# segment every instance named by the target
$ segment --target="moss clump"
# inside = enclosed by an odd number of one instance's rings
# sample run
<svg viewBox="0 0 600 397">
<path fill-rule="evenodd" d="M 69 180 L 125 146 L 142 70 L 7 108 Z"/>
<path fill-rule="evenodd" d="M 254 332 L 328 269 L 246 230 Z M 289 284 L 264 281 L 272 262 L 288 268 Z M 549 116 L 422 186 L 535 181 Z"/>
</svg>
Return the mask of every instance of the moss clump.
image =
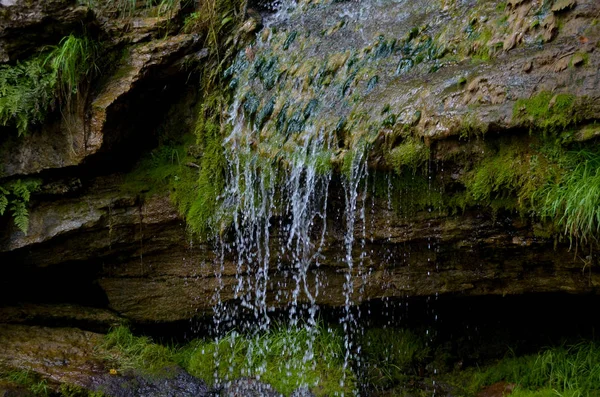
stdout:
<svg viewBox="0 0 600 397">
<path fill-rule="evenodd" d="M 406 169 L 416 172 L 420 168 L 424 166 L 428 162 L 430 155 L 430 149 L 422 142 L 416 138 L 410 137 L 402 142 L 400 145 L 391 150 L 388 156 L 388 161 L 396 172 L 400 175 Z"/>
<path fill-rule="evenodd" d="M 518 121 L 529 123 L 530 127 L 540 128 L 543 132 L 558 132 L 568 126 L 577 122 L 577 118 L 575 112 L 575 96 L 568 94 L 554 94 L 544 91 L 528 99 L 519 99 L 515 104 L 513 110 L 513 118 Z"/>
<path fill-rule="evenodd" d="M 174 364 L 178 364 L 191 374 L 212 385 L 217 381 L 260 375 L 261 381 L 266 382 L 285 395 L 289 395 L 300 386 L 308 386 L 316 396 L 330 396 L 342 393 L 351 394 L 355 388 L 355 378 L 349 369 L 343 369 L 343 337 L 338 333 L 321 325 L 314 328 L 277 326 L 266 333 L 252 337 L 247 337 L 234 333 L 215 340 L 196 340 L 179 347 L 167 347 L 153 343 L 149 338 L 135 336 L 125 327 L 115 328 L 108 334 L 102 347 L 108 354 L 105 358 L 120 369 L 136 369 L 149 374 L 155 374 Z M 315 360 L 305 360 L 306 349 L 310 344 L 313 348 Z M 342 378 L 346 379 L 345 386 L 339 386 Z"/>
<path fill-rule="evenodd" d="M 199 172 L 197 176 L 196 183 L 190 191 L 189 187 L 175 192 L 175 199 L 178 204 L 180 213 L 184 214 L 187 224 L 191 231 L 201 237 L 208 238 L 217 230 L 220 221 L 218 209 L 220 205 L 219 197 L 225 186 L 225 174 L 226 160 L 222 141 L 221 126 L 218 121 L 219 114 L 214 114 L 215 108 L 218 113 L 223 105 L 220 97 L 214 97 L 203 105 L 196 126 L 195 134 L 199 145 L 202 150 Z"/>
<path fill-rule="evenodd" d="M 535 213 L 539 211 L 539 203 L 535 198 L 539 191 L 548 183 L 554 182 L 563 172 L 560 163 L 564 155 L 564 150 L 553 143 L 542 143 L 534 139 L 530 142 L 510 139 L 503 139 L 489 146 L 487 151 L 491 153 L 474 163 L 471 170 L 461 179 L 466 188 L 466 192 L 473 203 L 490 206 L 494 211 L 501 209 L 518 210 L 523 214 L 531 211 Z"/>
</svg>

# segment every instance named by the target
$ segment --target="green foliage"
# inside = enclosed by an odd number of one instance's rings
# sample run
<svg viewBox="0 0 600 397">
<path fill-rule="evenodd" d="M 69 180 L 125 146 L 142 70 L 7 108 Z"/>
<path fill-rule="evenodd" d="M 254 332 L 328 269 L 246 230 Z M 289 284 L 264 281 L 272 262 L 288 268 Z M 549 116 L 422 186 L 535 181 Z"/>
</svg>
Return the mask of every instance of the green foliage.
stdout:
<svg viewBox="0 0 600 397">
<path fill-rule="evenodd" d="M 418 336 L 409 330 L 384 328 L 368 329 L 364 335 L 362 343 L 367 382 L 374 387 L 384 389 L 403 383 L 411 376 L 418 375 L 418 367 L 423 366 L 429 354 L 429 350 L 423 338 Z"/>
<path fill-rule="evenodd" d="M 23 233 L 27 234 L 29 223 L 29 214 L 27 208 L 32 193 L 38 190 L 41 184 L 40 180 L 35 179 L 23 180 L 20 179 L 0 186 L 0 216 L 5 214 L 6 210 L 10 209 L 15 224 Z"/>
<path fill-rule="evenodd" d="M 495 365 L 489 367 L 476 376 L 476 381 L 482 385 L 491 384 L 502 380 L 518 384 L 521 389 L 526 390 L 552 389 L 559 393 L 582 396 L 600 392 L 600 368 L 597 364 L 600 359 L 600 346 L 593 342 L 582 343 L 570 346 L 548 349 L 536 355 L 521 357 L 509 357 L 502 360 Z"/>
<path fill-rule="evenodd" d="M 192 232 L 204 237 L 210 237 L 211 232 L 217 231 L 219 220 L 219 210 L 220 202 L 219 197 L 225 186 L 225 172 L 226 162 L 224 150 L 222 143 L 221 127 L 219 121 L 219 113 L 223 105 L 221 97 L 213 97 L 211 101 L 204 102 L 196 126 L 197 143 L 202 149 L 202 154 L 197 182 L 193 192 L 185 192 L 185 195 L 177 195 L 180 212 L 186 215 L 186 221 Z"/>
<path fill-rule="evenodd" d="M 305 327 L 289 328 L 278 326 L 266 333 L 253 337 L 245 337 L 234 332 L 216 340 L 195 340 L 180 348 L 162 346 L 152 343 L 149 338 L 135 336 L 125 327 L 114 328 L 105 338 L 102 348 L 110 353 L 106 358 L 121 369 L 136 369 L 149 374 L 156 374 L 177 363 L 191 374 L 202 379 L 212 385 L 216 380 L 234 379 L 244 376 L 260 376 L 261 381 L 266 382 L 285 395 L 290 395 L 292 391 L 303 385 L 308 385 L 317 396 L 330 396 L 341 392 L 350 393 L 355 387 L 355 381 L 350 369 L 343 370 L 343 339 L 340 334 L 323 326 L 319 326 L 312 331 Z M 314 348 L 314 357 L 306 357 L 306 349 L 311 343 Z M 339 383 L 345 373 L 346 379 L 345 387 L 341 387 Z"/>
<path fill-rule="evenodd" d="M 19 62 L 15 65 L 0 65 L 0 126 L 15 126 L 20 136 L 26 134 L 31 124 L 36 124 L 41 122 L 54 103 L 57 80 L 56 74 L 44 62 L 45 56 L 37 56 L 26 61 Z"/>
<path fill-rule="evenodd" d="M 102 357 L 120 370 L 124 370 L 135 369 L 151 375 L 164 374 L 168 367 L 173 365 L 175 358 L 175 350 L 168 347 L 153 343 L 151 338 L 134 336 L 127 327 L 121 326 L 112 329 L 105 337 L 100 349 L 107 354 Z"/>
<path fill-rule="evenodd" d="M 570 168 L 557 183 L 549 183 L 535 196 L 540 198 L 540 216 L 554 220 L 569 235 L 579 239 L 583 242 L 598 242 L 597 234 L 600 229 L 600 153 L 596 151 L 580 150 L 582 151 L 569 153 L 566 160 L 570 164 Z"/>
<path fill-rule="evenodd" d="M 0 380 L 4 380 L 25 387 L 30 392 L 32 396 L 39 397 L 47 397 L 51 395 L 51 391 L 47 381 L 45 379 L 41 379 L 40 376 L 33 372 L 25 370 L 11 370 L 0 374 Z"/>
<path fill-rule="evenodd" d="M 77 37 L 71 34 L 61 40 L 58 46 L 53 49 L 51 53 L 47 56 L 46 60 L 50 65 L 53 72 L 56 73 L 59 92 L 59 97 L 65 100 L 69 100 L 70 96 L 78 92 L 78 87 L 84 77 L 90 75 L 99 69 L 95 62 L 97 57 L 98 49 L 98 44 L 87 37 Z"/>
<path fill-rule="evenodd" d="M 253 376 L 260 375 L 261 380 L 271 385 L 277 390 L 285 395 L 289 395 L 300 386 L 306 385 L 318 396 L 328 396 L 343 392 L 351 393 L 356 384 L 350 370 L 346 369 L 346 382 L 343 388 L 339 384 L 344 374 L 343 363 L 343 338 L 339 333 L 321 326 L 313 332 L 304 327 L 286 328 L 279 326 L 264 334 L 253 338 L 249 338 L 233 333 L 216 341 L 205 341 L 190 345 L 186 365 L 190 373 L 212 384 L 215 376 L 219 379 L 234 379 L 244 376 Z M 311 343 L 314 350 L 314 358 L 306 356 L 306 349 Z"/>
<path fill-rule="evenodd" d="M 477 203 L 491 206 L 495 210 L 502 208 L 516 209 L 523 213 L 540 209 L 532 199 L 546 184 L 556 179 L 562 173 L 556 157 L 561 157 L 562 149 L 550 144 L 536 144 L 526 145 L 519 141 L 501 140 L 495 146 L 488 149 L 493 153 L 488 154 L 480 161 L 476 163 L 473 168 L 463 179 L 468 195 Z"/>
<path fill-rule="evenodd" d="M 0 65 L 0 125 L 7 126 L 15 126 L 20 136 L 26 134 L 31 124 L 40 124 L 55 104 L 57 99 L 62 103 L 68 103 L 72 94 L 76 93 L 79 85 L 83 78 L 96 70 L 95 61 L 97 55 L 98 47 L 93 41 L 86 37 L 79 38 L 71 35 L 62 39 L 59 45 L 55 47 L 48 53 L 32 57 L 22 62 L 18 62 L 14 65 Z"/>
</svg>

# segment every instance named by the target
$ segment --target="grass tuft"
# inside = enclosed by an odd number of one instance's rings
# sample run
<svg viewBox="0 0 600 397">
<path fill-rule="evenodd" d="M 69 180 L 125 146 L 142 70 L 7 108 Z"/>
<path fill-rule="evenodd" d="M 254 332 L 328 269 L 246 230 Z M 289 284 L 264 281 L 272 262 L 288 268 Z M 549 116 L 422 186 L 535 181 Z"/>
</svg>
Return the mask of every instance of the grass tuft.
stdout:
<svg viewBox="0 0 600 397">
<path fill-rule="evenodd" d="M 600 153 L 596 151 L 583 150 L 568 154 L 567 161 L 572 164 L 569 171 L 565 173 L 558 183 L 549 183 L 536 195 L 540 198 L 541 204 L 540 215 L 553 220 L 564 229 L 565 234 L 572 236 L 584 242 L 598 242 L 597 234 L 600 229 Z"/>
</svg>

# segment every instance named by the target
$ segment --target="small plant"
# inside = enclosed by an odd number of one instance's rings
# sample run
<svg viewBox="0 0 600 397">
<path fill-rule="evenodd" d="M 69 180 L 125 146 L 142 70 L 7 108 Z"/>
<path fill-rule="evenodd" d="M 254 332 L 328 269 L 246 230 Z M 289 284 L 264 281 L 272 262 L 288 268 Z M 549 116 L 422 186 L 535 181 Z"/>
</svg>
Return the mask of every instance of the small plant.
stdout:
<svg viewBox="0 0 600 397">
<path fill-rule="evenodd" d="M 98 49 L 98 44 L 87 37 L 77 37 L 71 34 L 61 40 L 58 46 L 54 48 L 45 60 L 50 66 L 57 79 L 59 94 L 59 99 L 68 100 L 73 94 L 77 94 L 79 86 L 83 78 L 99 70 L 96 64 Z"/>
<path fill-rule="evenodd" d="M 29 215 L 27 205 L 30 200 L 31 194 L 39 189 L 41 182 L 35 179 L 25 180 L 18 179 L 19 180 L 0 186 L 0 216 L 4 214 L 8 208 L 12 213 L 13 218 L 15 225 L 26 235 L 29 227 Z"/>
</svg>

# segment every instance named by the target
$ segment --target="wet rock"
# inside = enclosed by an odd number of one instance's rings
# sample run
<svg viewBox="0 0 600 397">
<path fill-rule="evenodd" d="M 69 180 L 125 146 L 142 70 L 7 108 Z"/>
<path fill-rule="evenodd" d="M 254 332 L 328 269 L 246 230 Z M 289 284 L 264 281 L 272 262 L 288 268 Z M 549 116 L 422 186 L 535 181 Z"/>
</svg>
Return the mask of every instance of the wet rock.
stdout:
<svg viewBox="0 0 600 397">
<path fill-rule="evenodd" d="M 0 397 L 31 397 L 31 391 L 27 388 L 23 386 L 17 384 L 2 380 L 0 380 Z"/>
<path fill-rule="evenodd" d="M 179 367 L 166 368 L 155 375 L 147 375 L 134 370 L 123 373 L 111 373 L 102 359 L 104 354 L 101 345 L 103 335 L 72 328 L 54 328 L 20 325 L 0 324 L 0 370 L 12 370 L 25 371 L 47 381 L 49 390 L 58 390 L 60 385 L 64 384 L 93 391 L 100 391 L 110 397 L 201 397 L 211 395 L 207 386 L 204 382 L 192 376 Z M 0 396 L 16 396 L 32 394 L 20 394 L 21 388 L 0 383 Z"/>
<path fill-rule="evenodd" d="M 88 174 L 113 163 L 100 161 L 102 154 L 110 154 L 109 159 L 127 158 L 147 137 L 144 129 L 161 107 L 147 104 L 171 91 L 175 93 L 188 81 L 182 65 L 189 61 L 199 61 L 208 55 L 195 35 L 175 34 L 156 40 L 167 20 L 140 16 L 127 21 L 96 15 L 100 28 L 116 45 L 127 46 L 129 52 L 103 84 L 97 84 L 87 98 L 92 107 L 77 108 L 67 129 L 62 118 L 49 119 L 43 130 L 19 139 L 3 138 L 1 158 L 3 176 L 32 174 L 47 170 L 64 172 L 57 183 L 47 183 L 39 198 L 34 198 L 30 212 L 30 232 L 25 236 L 4 219 L 0 232 L 1 302 L 83 301 L 108 309 L 138 323 L 172 322 L 211 312 L 216 289 L 224 302 L 237 302 L 235 256 L 226 257 L 220 280 L 215 274 L 217 260 L 212 244 L 191 243 L 184 224 L 166 193 L 145 198 L 122 190 L 123 176 L 116 174 L 99 178 Z M 489 38 L 491 43 L 502 43 L 509 52 L 496 51 L 494 57 L 482 62 L 452 61 L 435 71 L 416 67 L 402 76 L 391 72 L 382 74 L 375 90 L 360 99 L 365 111 L 381 113 L 383 103 L 399 109 L 398 119 L 429 144 L 439 144 L 438 161 L 442 153 L 460 153 L 456 145 L 468 122 L 476 122 L 481 131 L 493 130 L 495 135 L 528 133 L 530 125 L 513 116 L 516 99 L 532 97 L 542 91 L 567 94 L 586 99 L 587 112 L 581 122 L 591 124 L 600 117 L 597 67 L 579 67 L 586 58 L 577 53 L 586 51 L 590 66 L 599 64 L 600 54 L 594 48 L 600 36 L 590 23 L 600 10 L 596 0 L 555 2 L 556 14 L 549 14 L 535 29 L 524 24 L 533 2 L 512 0 L 509 8 L 506 35 Z M 600 276 L 594 266 L 589 274 L 581 272 L 585 264 L 562 244 L 535 236 L 531 223 L 519 223 L 514 215 L 502 220 L 473 208 L 459 215 L 416 213 L 406 216 L 390 211 L 384 202 L 375 202 L 368 220 L 373 235 L 365 243 L 364 275 L 354 268 L 356 301 L 393 297 L 422 296 L 438 294 L 499 295 L 543 292 L 600 293 Z M 340 71 L 356 45 L 372 39 L 385 26 L 394 37 L 404 37 L 412 26 L 427 26 L 434 32 L 450 25 L 450 19 L 476 24 L 485 22 L 486 18 L 474 18 L 457 2 L 445 2 L 445 13 L 431 2 L 419 0 L 402 4 L 408 11 L 390 13 L 387 5 L 361 29 L 334 30 L 318 39 L 318 48 L 305 44 L 294 49 L 299 57 L 322 56 L 328 68 Z M 332 213 L 321 265 L 309 271 L 323 282 L 316 300 L 320 306 L 344 305 L 344 234 L 340 227 L 341 213 Z M 23 28 L 40 33 L 44 18 L 60 21 L 57 26 L 69 26 L 70 20 L 87 21 L 87 11 L 74 7 L 74 1 L 23 2 L 33 10 L 31 19 L 24 13 L 14 20 L 7 17 L 12 6 L 2 8 L 5 23 L 0 38 L 7 43 Z M 58 309 L 55 317 L 33 305 L 5 311 L 6 321 L 26 323 L 71 321 L 106 325 L 114 320 L 104 312 L 78 315 Z M 267 299 L 270 308 L 285 308 L 294 295 L 287 257 L 272 263 Z M 299 18 L 284 23 L 306 23 L 314 32 L 322 30 L 322 22 L 359 3 L 334 3 L 328 7 L 307 9 Z M 347 109 L 339 89 L 332 86 L 322 102 L 341 103 L 334 111 Z M 577 129 L 575 140 L 585 141 L 600 136 L 597 127 Z M 22 50 L 5 45 L 8 58 L 32 51 L 22 43 Z M 260 25 L 257 17 L 243 28 L 250 34 Z M 247 47 L 248 59 L 262 55 L 256 47 Z M 466 169 L 455 169 L 448 178 L 458 180 Z M 481 153 L 483 147 L 473 139 L 471 153 Z M 273 230 L 273 252 L 277 252 L 277 230 Z M 56 38 L 35 36 L 30 40 L 43 42 Z M 470 84 L 457 84 L 457 76 L 463 76 Z M 259 33 L 266 42 L 270 30 Z M 545 45 L 531 39 L 543 36 Z M 199 159 L 202 150 L 191 148 Z M 356 236 L 361 236 L 361 225 L 357 225 Z M 301 293 L 300 302 L 309 298 Z"/>
<path fill-rule="evenodd" d="M 575 7 L 576 5 L 576 1 L 574 0 L 557 0 L 553 5 L 551 9 L 552 11 L 556 13 L 565 11 Z"/>
<path fill-rule="evenodd" d="M 74 0 L 54 0 L 38 1 L 16 0 L 4 0 L 0 5 L 0 62 L 12 62 L 19 58 L 33 53 L 45 45 L 54 45 L 63 37 L 73 32 L 80 32 L 87 25 L 93 22 L 94 18 L 93 13 L 86 7 L 79 6 Z"/>
<path fill-rule="evenodd" d="M 291 393 L 290 397 L 315 397 L 315 396 L 309 389 L 305 387 L 302 387 Z"/>
<path fill-rule="evenodd" d="M 41 325 L 59 327 L 74 327 L 95 332 L 107 332 L 112 327 L 123 324 L 124 320 L 115 314 L 105 309 L 68 304 L 19 304 L 21 305 L 0 307 L 0 323 L 11 324 Z"/>
<path fill-rule="evenodd" d="M 53 328 L 19 325 L 0 324 L 0 362 L 3 369 L 11 368 L 34 373 L 49 381 L 52 386 L 61 383 L 68 383 L 86 388 L 90 388 L 96 378 L 101 378 L 106 371 L 103 364 L 97 357 L 96 348 L 102 340 L 102 335 L 73 328 Z"/>
<path fill-rule="evenodd" d="M 208 387 L 204 382 L 190 375 L 182 369 L 177 367 L 165 369 L 160 376 L 152 376 L 140 374 L 133 371 L 122 375 L 114 375 L 106 374 L 99 379 L 96 379 L 91 387 L 92 389 L 101 391 L 109 396 L 116 397 L 198 397 L 213 396 Z"/>
<path fill-rule="evenodd" d="M 223 386 L 223 387 L 219 392 L 219 396 L 224 397 L 282 397 L 283 395 L 277 392 L 269 385 L 250 378 L 242 378 L 230 382 Z"/>
</svg>

